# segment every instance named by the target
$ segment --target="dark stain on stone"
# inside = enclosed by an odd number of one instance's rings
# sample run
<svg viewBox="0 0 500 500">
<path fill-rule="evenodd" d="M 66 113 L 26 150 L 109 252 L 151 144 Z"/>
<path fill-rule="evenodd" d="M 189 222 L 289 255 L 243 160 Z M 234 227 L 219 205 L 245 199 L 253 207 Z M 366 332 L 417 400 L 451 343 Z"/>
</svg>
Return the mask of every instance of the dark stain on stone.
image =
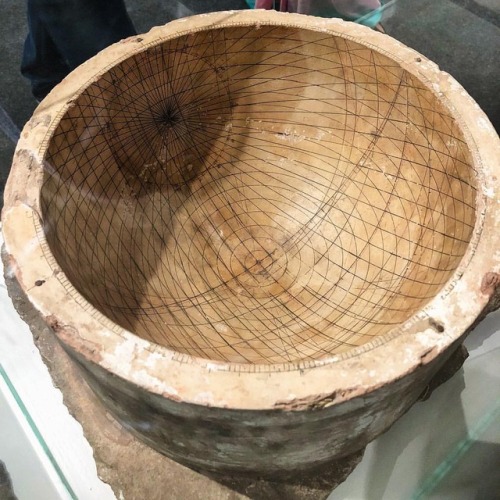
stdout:
<svg viewBox="0 0 500 500">
<path fill-rule="evenodd" d="M 433 318 L 429 318 L 429 320 L 428 320 L 430 325 L 435 331 L 439 333 L 443 333 L 445 329 L 443 325 L 439 322 Z"/>
</svg>

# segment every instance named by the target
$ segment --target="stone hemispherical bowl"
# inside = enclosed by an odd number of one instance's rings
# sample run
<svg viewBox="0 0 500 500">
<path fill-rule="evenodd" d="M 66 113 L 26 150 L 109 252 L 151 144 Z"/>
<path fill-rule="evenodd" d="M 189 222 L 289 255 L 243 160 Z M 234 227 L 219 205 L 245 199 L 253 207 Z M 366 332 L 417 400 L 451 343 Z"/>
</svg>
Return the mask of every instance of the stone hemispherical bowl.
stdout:
<svg viewBox="0 0 500 500">
<path fill-rule="evenodd" d="M 222 471 L 284 473 L 310 468 L 357 451 L 390 426 L 410 407 L 476 321 L 497 305 L 499 276 L 498 137 L 482 111 L 455 80 L 422 56 L 389 37 L 351 23 L 267 12 L 224 12 L 179 20 L 108 48 L 73 72 L 42 102 L 22 132 L 6 190 L 3 219 L 6 250 L 20 284 L 104 404 L 120 422 L 148 444 L 177 461 L 199 469 Z"/>
</svg>

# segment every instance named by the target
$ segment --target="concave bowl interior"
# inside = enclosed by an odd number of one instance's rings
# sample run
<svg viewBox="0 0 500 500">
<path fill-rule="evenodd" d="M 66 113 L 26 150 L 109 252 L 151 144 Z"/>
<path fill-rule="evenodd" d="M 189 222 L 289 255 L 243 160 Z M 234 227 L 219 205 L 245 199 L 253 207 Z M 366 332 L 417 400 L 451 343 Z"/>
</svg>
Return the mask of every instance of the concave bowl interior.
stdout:
<svg viewBox="0 0 500 500">
<path fill-rule="evenodd" d="M 181 353 L 226 362 L 270 364 L 301 360 L 318 360 L 379 339 L 415 314 L 438 293 L 456 270 L 470 243 L 475 221 L 476 180 L 470 154 L 457 121 L 428 86 L 389 57 L 349 39 L 315 30 L 263 25 L 205 29 L 158 42 L 111 67 L 86 87 L 58 122 L 47 149 L 41 199 L 44 228 L 51 251 L 74 287 L 96 308 L 113 321 L 141 337 Z"/>
</svg>

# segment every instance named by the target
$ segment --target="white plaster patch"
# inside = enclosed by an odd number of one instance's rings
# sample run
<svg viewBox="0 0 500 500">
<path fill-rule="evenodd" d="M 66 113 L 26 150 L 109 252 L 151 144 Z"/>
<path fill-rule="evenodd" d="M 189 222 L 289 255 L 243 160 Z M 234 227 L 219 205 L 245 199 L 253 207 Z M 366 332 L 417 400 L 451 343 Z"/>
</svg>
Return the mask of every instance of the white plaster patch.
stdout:
<svg viewBox="0 0 500 500">
<path fill-rule="evenodd" d="M 415 358 L 415 352 L 412 348 L 408 347 L 407 346 L 404 350 L 405 357 L 404 358 L 404 362 L 407 363 L 411 363 Z"/>
<path fill-rule="evenodd" d="M 215 326 L 216 331 L 220 333 L 226 333 L 228 330 L 228 328 L 226 324 L 222 323 L 218 322 L 220 323 L 215 323 L 214 328 Z"/>
<path fill-rule="evenodd" d="M 300 142 L 304 140 L 304 136 L 299 134 L 294 130 L 289 129 L 285 129 L 282 133 L 278 133 L 274 136 L 281 140 L 289 142 L 292 144 L 295 144 Z"/>
<path fill-rule="evenodd" d="M 165 353 L 161 353 L 154 351 L 148 355 L 146 363 L 146 366 L 153 366 L 158 361 L 162 361 L 170 360 L 172 356 L 168 357 L 170 356 L 165 355 Z"/>
<path fill-rule="evenodd" d="M 32 238 L 24 247 L 20 253 L 19 251 L 19 256 L 18 260 L 23 261 L 28 258 L 28 256 L 39 249 L 39 242 L 37 238 Z"/>
<path fill-rule="evenodd" d="M 470 315 L 477 314 L 477 305 L 470 297 L 470 290 L 466 282 L 462 279 L 455 284 L 454 289 L 454 293 L 457 298 L 457 306 L 460 310 L 460 314 L 466 316 Z M 437 310 L 435 306 L 432 311 L 429 311 L 429 314 L 434 315 L 433 311 L 435 311 L 436 316 L 444 318 L 449 317 L 451 310 L 445 309 L 438 309 Z"/>
<path fill-rule="evenodd" d="M 440 333 L 436 333 L 433 329 L 429 328 L 423 332 L 419 332 L 415 334 L 415 338 L 422 346 L 429 347 L 440 347 L 449 344 L 449 341 L 446 336 L 445 336 Z"/>
<path fill-rule="evenodd" d="M 319 129 L 316 135 L 316 139 L 319 141 L 324 137 L 325 133 L 324 131 L 320 130 Z"/>
<path fill-rule="evenodd" d="M 485 130 L 489 130 L 491 127 L 491 126 L 487 119 L 483 117 L 479 117 L 477 120 L 477 124 L 481 129 Z"/>
<path fill-rule="evenodd" d="M 436 82 L 432 82 L 432 87 L 435 91 L 436 93 L 441 94 L 442 94 L 441 84 L 440 86 L 440 84 Z"/>
<path fill-rule="evenodd" d="M 461 85 L 453 78 L 450 76 L 448 76 L 448 82 L 451 90 L 456 91 L 461 91 L 462 89 Z"/>
<path fill-rule="evenodd" d="M 205 365 L 208 371 L 224 371 L 226 370 L 221 370 L 221 366 L 215 363 L 209 363 L 209 362 Z"/>
<path fill-rule="evenodd" d="M 485 196 L 489 198 L 494 198 L 495 196 L 495 191 L 493 187 L 494 186 L 487 187 L 483 185 L 482 187 L 482 191 Z"/>
<path fill-rule="evenodd" d="M 125 341 L 118 344 L 114 351 L 114 355 L 116 359 L 120 364 L 122 363 L 131 364 L 135 356 L 135 346 L 134 342 Z"/>
<path fill-rule="evenodd" d="M 213 405 L 213 394 L 214 393 L 206 391 L 208 392 L 202 392 L 196 395 L 194 399 L 194 402 L 199 404 L 206 405 Z"/>
<path fill-rule="evenodd" d="M 145 369 L 139 370 L 135 369 L 131 375 L 131 377 L 136 384 L 144 387 L 148 387 L 149 390 L 155 390 L 167 396 L 178 396 L 178 391 L 174 388 L 162 382 L 155 377 L 151 376 Z"/>
</svg>

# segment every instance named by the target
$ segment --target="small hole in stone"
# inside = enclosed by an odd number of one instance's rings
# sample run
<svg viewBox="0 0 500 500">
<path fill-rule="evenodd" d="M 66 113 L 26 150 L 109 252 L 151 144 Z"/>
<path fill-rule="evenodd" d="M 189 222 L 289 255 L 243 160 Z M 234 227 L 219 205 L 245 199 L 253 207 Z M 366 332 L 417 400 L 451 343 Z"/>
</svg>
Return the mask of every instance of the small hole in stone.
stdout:
<svg viewBox="0 0 500 500">
<path fill-rule="evenodd" d="M 419 57 L 417 57 L 416 60 L 416 62 L 420 62 L 423 60 Z"/>
<path fill-rule="evenodd" d="M 430 317 L 429 321 L 430 325 L 435 331 L 439 333 L 443 333 L 445 329 L 443 325 L 434 319 Z"/>
<path fill-rule="evenodd" d="M 45 282 L 45 280 L 39 280 L 35 281 L 35 286 L 42 286 Z"/>
</svg>

